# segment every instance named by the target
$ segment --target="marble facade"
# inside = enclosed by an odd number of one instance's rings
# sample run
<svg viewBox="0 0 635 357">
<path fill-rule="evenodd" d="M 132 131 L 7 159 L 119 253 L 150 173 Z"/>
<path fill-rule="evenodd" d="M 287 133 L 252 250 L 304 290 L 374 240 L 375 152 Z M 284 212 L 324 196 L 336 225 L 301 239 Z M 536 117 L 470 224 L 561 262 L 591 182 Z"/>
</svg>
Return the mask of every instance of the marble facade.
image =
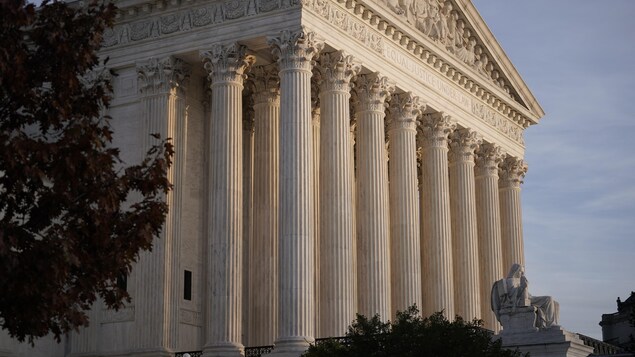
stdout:
<svg viewBox="0 0 635 357">
<path fill-rule="evenodd" d="M 69 337 L 67 350 L 71 356 L 171 356 L 174 352 L 202 350 L 204 356 L 240 356 L 246 346 L 275 345 L 273 355 L 299 356 L 316 338 L 343 335 L 357 312 L 387 318 L 415 303 L 427 314 L 443 310 L 448 317 L 483 318 L 490 329 L 500 329 L 489 307 L 490 288 L 512 262 L 524 264 L 520 188 L 525 172 L 523 131 L 545 114 L 469 0 L 223 0 L 121 0 L 117 25 L 106 33 L 102 53 L 116 73 L 112 109 L 115 142 L 127 163 L 141 159 L 151 131 L 174 138 L 176 154 L 170 176 L 174 185 L 167 224 L 152 253 L 143 253 L 127 283 L 134 302 L 116 313 L 97 306 L 90 312 L 91 326 Z M 184 271 L 191 273 L 191 299 L 184 299 Z"/>
</svg>

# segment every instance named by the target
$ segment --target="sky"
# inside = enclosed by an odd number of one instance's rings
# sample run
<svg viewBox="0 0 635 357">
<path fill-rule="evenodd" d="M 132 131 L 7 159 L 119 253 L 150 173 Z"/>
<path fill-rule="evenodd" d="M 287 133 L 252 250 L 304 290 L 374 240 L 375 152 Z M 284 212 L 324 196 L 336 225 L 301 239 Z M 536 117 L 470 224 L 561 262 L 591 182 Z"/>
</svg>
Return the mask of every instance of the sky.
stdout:
<svg viewBox="0 0 635 357">
<path fill-rule="evenodd" d="M 522 189 L 526 274 L 531 295 L 552 295 L 560 304 L 560 323 L 565 329 L 601 339 L 600 315 L 616 312 L 616 300 L 618 296 L 625 300 L 635 288 L 635 20 L 635 0 L 472 0 L 508 56 L 547 114 L 539 122 L 525 131 L 526 153 L 525 159 L 529 167 Z"/>
</svg>

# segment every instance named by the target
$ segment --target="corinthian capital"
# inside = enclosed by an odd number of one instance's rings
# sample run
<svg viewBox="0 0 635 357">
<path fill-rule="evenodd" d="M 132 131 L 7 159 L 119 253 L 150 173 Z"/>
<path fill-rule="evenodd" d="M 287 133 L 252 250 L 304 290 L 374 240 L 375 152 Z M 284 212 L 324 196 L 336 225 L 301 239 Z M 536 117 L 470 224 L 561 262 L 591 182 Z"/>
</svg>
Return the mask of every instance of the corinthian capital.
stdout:
<svg viewBox="0 0 635 357">
<path fill-rule="evenodd" d="M 279 86 L 280 82 L 276 65 L 267 65 L 265 66 L 261 66 L 253 67 L 248 77 L 249 84 L 254 96 L 254 103 L 257 104 L 270 102 L 269 103 L 279 102 Z"/>
<path fill-rule="evenodd" d="M 321 54 L 319 64 L 317 67 L 322 91 L 339 91 L 349 93 L 351 86 L 351 81 L 361 69 L 361 65 L 354 60 L 353 56 L 347 55 L 342 51 L 338 51 L 334 52 Z"/>
<path fill-rule="evenodd" d="M 420 129 L 422 146 L 427 147 L 447 147 L 449 134 L 457 127 L 451 120 L 450 117 L 442 112 L 438 112 L 436 113 L 423 115 L 421 122 Z"/>
<path fill-rule="evenodd" d="M 476 176 L 498 176 L 498 172 L 500 163 L 502 162 L 503 156 L 501 148 L 493 144 L 489 143 L 485 143 L 480 145 L 476 152 Z"/>
<path fill-rule="evenodd" d="M 145 62 L 137 63 L 137 71 L 139 84 L 138 86 L 141 93 L 148 95 L 163 93 L 167 93 L 174 89 L 184 91 L 188 79 L 190 75 L 190 68 L 183 60 L 170 56 L 162 59 L 152 58 Z"/>
<path fill-rule="evenodd" d="M 357 105 L 359 111 L 377 111 L 384 112 L 386 104 L 395 88 L 388 80 L 388 78 L 383 76 L 380 73 L 376 72 L 357 77 L 353 98 Z"/>
<path fill-rule="evenodd" d="M 461 128 L 452 132 L 449 137 L 450 141 L 449 161 L 452 162 L 465 161 L 474 162 L 474 155 L 475 151 L 481 143 L 483 141 L 478 136 L 476 132 L 468 128 Z"/>
<path fill-rule="evenodd" d="M 419 97 L 415 96 L 410 92 L 399 94 L 393 96 L 390 102 L 388 113 L 388 126 L 389 130 L 404 129 L 416 131 L 417 118 L 425 108 L 425 104 L 420 104 Z"/>
<path fill-rule="evenodd" d="M 502 162 L 500 166 L 500 174 L 499 187 L 504 188 L 519 188 L 523 181 L 525 175 L 528 169 L 528 167 L 524 160 L 516 158 L 517 157 L 507 156 Z"/>
<path fill-rule="evenodd" d="M 314 57 L 322 50 L 324 43 L 315 33 L 307 31 L 303 28 L 296 31 L 283 30 L 279 36 L 269 38 L 268 42 L 272 49 L 273 55 L 277 60 L 280 70 L 294 69 L 310 71 Z"/>
<path fill-rule="evenodd" d="M 204 51 L 200 51 L 200 56 L 204 63 L 204 67 L 208 72 L 208 76 L 213 85 L 222 82 L 236 82 L 241 84 L 246 77 L 245 73 L 255 61 L 255 57 L 247 54 L 247 47 L 233 43 L 228 45 L 217 44 L 212 46 L 210 50 Z"/>
</svg>

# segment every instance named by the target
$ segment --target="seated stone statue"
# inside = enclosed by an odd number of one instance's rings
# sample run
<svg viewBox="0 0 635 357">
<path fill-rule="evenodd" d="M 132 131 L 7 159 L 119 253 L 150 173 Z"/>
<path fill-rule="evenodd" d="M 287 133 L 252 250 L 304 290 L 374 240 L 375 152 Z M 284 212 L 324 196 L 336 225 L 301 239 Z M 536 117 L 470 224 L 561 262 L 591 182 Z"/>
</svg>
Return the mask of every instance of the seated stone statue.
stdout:
<svg viewBox="0 0 635 357">
<path fill-rule="evenodd" d="M 518 318 L 514 319 L 515 315 L 526 321 L 524 324 L 533 322 L 533 326 L 528 326 L 541 329 L 553 326 L 557 326 L 559 315 L 559 304 L 550 296 L 531 296 L 528 291 L 528 282 L 524 274 L 524 269 L 522 265 L 518 264 L 513 264 L 506 278 L 495 282 L 492 288 L 491 302 L 491 306 L 498 320 L 505 330 L 513 326 L 507 326 L 513 324 L 515 329 L 519 324 L 513 322 L 518 320 Z"/>
</svg>

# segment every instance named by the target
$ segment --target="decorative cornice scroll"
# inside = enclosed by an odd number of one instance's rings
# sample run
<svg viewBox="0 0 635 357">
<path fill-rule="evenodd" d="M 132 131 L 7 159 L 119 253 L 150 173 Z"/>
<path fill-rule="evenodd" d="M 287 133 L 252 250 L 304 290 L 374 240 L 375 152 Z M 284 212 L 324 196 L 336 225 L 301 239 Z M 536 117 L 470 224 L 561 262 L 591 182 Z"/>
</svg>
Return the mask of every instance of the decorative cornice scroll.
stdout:
<svg viewBox="0 0 635 357">
<path fill-rule="evenodd" d="M 204 63 L 204 67 L 209 73 L 208 77 L 211 81 L 213 86 L 218 83 L 231 82 L 242 83 L 246 76 L 245 72 L 252 66 L 255 61 L 255 57 L 247 54 L 247 47 L 233 43 L 228 45 L 217 44 L 212 46 L 209 51 L 200 51 L 200 56 Z"/>
<path fill-rule="evenodd" d="M 308 71 L 310 72 L 312 68 L 313 60 L 324 47 L 324 41 L 313 32 L 307 31 L 303 28 L 295 31 L 283 30 L 279 35 L 268 39 L 269 45 L 272 46 L 272 53 L 277 60 L 280 71 L 288 70 L 292 69 Z"/>
<path fill-rule="evenodd" d="M 498 146 L 490 143 L 484 143 L 480 145 L 476 152 L 476 161 L 475 172 L 477 177 L 486 176 L 494 177 L 498 177 L 499 166 L 503 159 L 502 149 Z"/>
<path fill-rule="evenodd" d="M 421 142 L 423 147 L 439 147 L 448 148 L 448 135 L 456 128 L 456 124 L 452 122 L 449 116 L 440 111 L 436 113 L 423 115 L 421 121 L 419 128 L 421 135 Z"/>
<path fill-rule="evenodd" d="M 507 156 L 503 161 L 500 166 L 500 174 L 499 187 L 504 188 L 519 188 L 523 181 L 528 169 L 528 165 L 526 164 L 524 160 L 511 156 Z"/>
<path fill-rule="evenodd" d="M 377 72 L 368 74 L 357 76 L 356 84 L 353 93 L 353 99 L 356 103 L 359 111 L 370 111 L 385 112 L 386 102 L 390 100 L 391 95 L 395 89 L 394 85 L 389 82 L 388 78 L 383 76 L 380 73 Z"/>
<path fill-rule="evenodd" d="M 388 119 L 388 130 L 402 129 L 416 131 L 417 125 L 417 118 L 425 108 L 425 104 L 420 104 L 419 97 L 415 96 L 410 92 L 394 95 L 390 102 L 387 119 Z"/>
<path fill-rule="evenodd" d="M 141 93 L 146 95 L 150 95 L 164 93 L 168 93 L 173 89 L 184 91 L 190 75 L 190 67 L 182 60 L 171 56 L 161 59 L 151 58 L 146 62 L 137 64 L 137 71 L 139 84 L 138 86 Z"/>
<path fill-rule="evenodd" d="M 476 132 L 468 128 L 459 128 L 450 134 L 450 144 L 449 159 L 450 163 L 459 162 L 459 161 L 474 162 L 474 155 L 476 150 L 483 141 L 478 136 Z"/>
<path fill-rule="evenodd" d="M 354 60 L 353 56 L 348 55 L 343 51 L 336 51 L 334 52 L 321 54 L 319 63 L 316 67 L 320 78 L 321 86 L 321 91 L 336 91 L 349 93 L 351 88 L 351 82 L 359 72 L 361 69 L 361 64 Z"/>
</svg>

